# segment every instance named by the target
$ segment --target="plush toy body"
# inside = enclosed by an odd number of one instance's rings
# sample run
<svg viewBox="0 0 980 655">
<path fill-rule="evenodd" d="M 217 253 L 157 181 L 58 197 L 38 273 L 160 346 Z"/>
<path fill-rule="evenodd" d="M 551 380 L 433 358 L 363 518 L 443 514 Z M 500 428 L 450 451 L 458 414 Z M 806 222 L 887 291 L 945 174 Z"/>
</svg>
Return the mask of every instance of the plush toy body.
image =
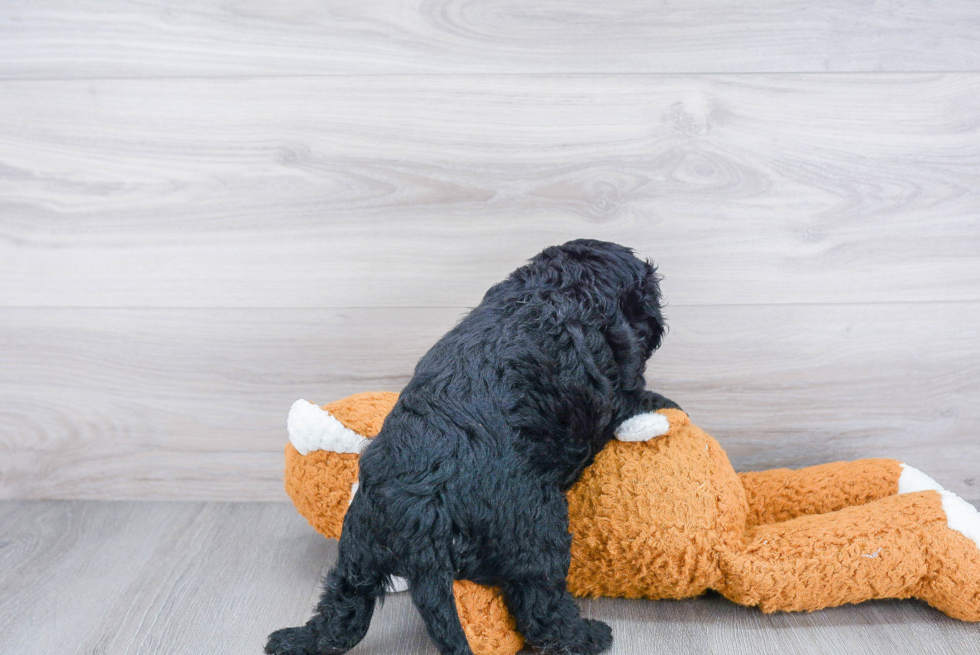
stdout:
<svg viewBox="0 0 980 655">
<path fill-rule="evenodd" d="M 980 516 L 974 508 L 919 471 L 894 460 L 872 459 L 828 464 L 796 470 L 783 469 L 737 474 L 719 444 L 678 410 L 664 410 L 657 415 L 643 415 L 627 421 L 567 494 L 573 543 L 568 588 L 575 595 L 658 599 L 694 597 L 712 589 L 739 604 L 758 606 L 765 612 L 811 610 L 876 598 L 920 598 L 954 618 L 980 622 Z M 358 451 L 377 431 L 398 396 L 390 392 L 356 395 L 322 407 L 298 400 L 289 416 L 290 443 L 286 448 L 286 489 L 299 510 L 324 536 L 339 537 L 343 516 L 356 488 Z M 459 617 L 475 654 L 515 654 L 522 642 L 496 591 L 458 580 L 455 587 Z"/>
</svg>

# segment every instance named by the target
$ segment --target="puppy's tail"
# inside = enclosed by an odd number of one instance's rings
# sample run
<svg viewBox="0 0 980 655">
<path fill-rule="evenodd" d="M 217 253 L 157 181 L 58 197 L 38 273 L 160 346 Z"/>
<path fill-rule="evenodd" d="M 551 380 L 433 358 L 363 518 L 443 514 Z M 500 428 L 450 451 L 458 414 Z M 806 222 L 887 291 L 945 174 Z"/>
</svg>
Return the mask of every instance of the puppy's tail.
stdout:
<svg viewBox="0 0 980 655">
<path fill-rule="evenodd" d="M 265 649 L 267 653 L 278 655 L 291 655 L 297 653 L 316 653 L 326 655 L 339 655 L 353 648 L 363 639 L 367 632 L 376 603 L 384 595 L 386 576 L 378 567 L 372 564 L 370 555 L 363 551 L 359 553 L 349 539 L 344 539 L 349 533 L 346 529 L 341 537 L 338 561 L 325 578 L 322 595 L 314 615 L 305 626 L 280 630 L 271 634 Z"/>
</svg>

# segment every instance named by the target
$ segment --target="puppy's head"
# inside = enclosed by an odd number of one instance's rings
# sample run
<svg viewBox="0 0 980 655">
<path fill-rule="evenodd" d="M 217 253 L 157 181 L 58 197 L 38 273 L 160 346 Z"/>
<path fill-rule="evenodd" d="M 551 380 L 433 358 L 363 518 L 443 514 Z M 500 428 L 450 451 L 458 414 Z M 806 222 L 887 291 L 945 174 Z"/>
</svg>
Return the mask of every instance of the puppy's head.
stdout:
<svg viewBox="0 0 980 655">
<path fill-rule="evenodd" d="M 518 280 L 533 286 L 543 285 L 567 292 L 595 310 L 609 330 L 607 334 L 614 341 L 626 338 L 622 333 L 625 329 L 632 333 L 630 341 L 640 346 L 646 359 L 659 347 L 666 331 L 666 323 L 662 313 L 662 299 L 656 267 L 651 263 L 636 257 L 631 249 L 618 244 L 588 239 L 579 239 L 545 249 L 514 275 Z"/>
</svg>

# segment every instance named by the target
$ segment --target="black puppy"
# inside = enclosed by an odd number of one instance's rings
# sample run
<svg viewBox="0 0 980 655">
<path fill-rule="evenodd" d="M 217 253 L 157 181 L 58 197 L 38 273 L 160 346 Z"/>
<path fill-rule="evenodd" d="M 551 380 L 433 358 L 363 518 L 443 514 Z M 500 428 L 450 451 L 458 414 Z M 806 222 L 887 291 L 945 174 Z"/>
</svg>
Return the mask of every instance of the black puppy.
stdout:
<svg viewBox="0 0 980 655">
<path fill-rule="evenodd" d="M 403 576 L 430 635 L 443 654 L 471 654 L 456 612 L 452 586 L 456 578 L 499 587 L 526 643 L 549 652 L 576 655 L 602 652 L 612 644 L 611 629 L 602 622 L 583 619 L 566 587 L 571 541 L 565 493 L 622 422 L 639 413 L 677 406 L 662 396 L 644 389 L 644 364 L 661 342 L 665 329 L 656 269 L 621 245 L 590 240 L 579 240 L 548 248 L 487 292 L 483 300 L 423 357 L 379 434 L 361 455 L 359 489 L 345 517 L 336 566 L 329 572 L 316 614 L 305 626 L 280 630 L 271 634 L 265 652 L 279 655 L 344 653 L 365 637 L 375 604 L 391 576 Z"/>
</svg>

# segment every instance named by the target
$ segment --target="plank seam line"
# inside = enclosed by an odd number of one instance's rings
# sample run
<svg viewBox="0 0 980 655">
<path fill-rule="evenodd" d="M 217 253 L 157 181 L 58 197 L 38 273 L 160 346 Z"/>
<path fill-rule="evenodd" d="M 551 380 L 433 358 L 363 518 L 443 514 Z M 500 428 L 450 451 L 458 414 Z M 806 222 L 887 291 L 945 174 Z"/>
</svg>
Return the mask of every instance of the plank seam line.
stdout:
<svg viewBox="0 0 980 655">
<path fill-rule="evenodd" d="M 97 81 L 192 81 L 281 79 L 389 77 L 393 78 L 410 77 L 450 78 L 501 77 L 553 78 L 570 77 L 668 77 L 700 76 L 713 77 L 762 76 L 791 76 L 836 77 L 848 75 L 881 76 L 944 75 L 977 75 L 980 70 L 971 69 L 970 70 L 914 70 L 892 71 L 858 70 L 823 71 L 755 71 L 655 72 L 560 72 L 556 73 L 542 72 L 510 73 L 481 72 L 459 73 L 333 73 L 210 75 L 187 75 L 93 76 L 81 75 L 74 77 L 12 77 L 0 76 L 0 82 L 74 82 Z"/>
<path fill-rule="evenodd" d="M 476 306 L 452 305 L 345 305 L 341 306 L 325 305 L 290 306 L 246 305 L 242 306 L 210 305 L 179 306 L 165 305 L 0 305 L 0 311 L 29 310 L 140 310 L 144 311 L 163 310 L 198 310 L 202 311 L 223 310 L 264 310 L 268 311 L 289 310 L 336 310 L 340 311 L 405 309 L 470 311 Z M 664 308 L 668 312 L 673 308 L 749 307 L 837 306 L 930 305 L 973 305 L 980 304 L 980 299 L 935 299 L 937 300 L 863 301 L 778 302 L 736 303 L 667 303 Z"/>
</svg>

